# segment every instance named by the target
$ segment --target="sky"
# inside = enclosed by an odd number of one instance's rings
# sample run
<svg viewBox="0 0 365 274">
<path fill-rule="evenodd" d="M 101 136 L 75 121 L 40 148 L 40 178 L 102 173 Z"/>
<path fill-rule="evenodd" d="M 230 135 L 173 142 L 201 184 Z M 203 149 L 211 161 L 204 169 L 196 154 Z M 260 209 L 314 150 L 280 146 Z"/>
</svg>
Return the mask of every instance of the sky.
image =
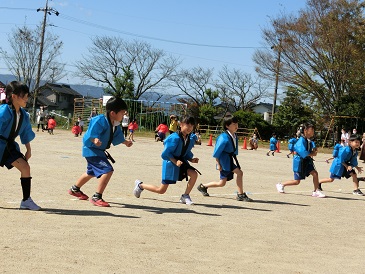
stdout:
<svg viewBox="0 0 365 274">
<path fill-rule="evenodd" d="M 244 72 L 254 74 L 255 65 L 252 59 L 253 54 L 257 48 L 262 47 L 262 29 L 269 25 L 270 18 L 276 18 L 282 13 L 296 13 L 306 5 L 306 0 L 167 0 L 69 0 L 49 0 L 48 5 L 58 12 L 59 17 L 53 13 L 47 17 L 47 30 L 59 36 L 60 40 L 64 42 L 61 56 L 58 61 L 66 64 L 65 70 L 69 73 L 61 82 L 71 84 L 84 84 L 84 80 L 74 77 L 75 63 L 88 53 L 88 49 L 91 45 L 91 38 L 98 36 L 115 36 L 131 41 L 135 39 L 147 42 L 154 48 L 163 50 L 168 54 L 178 57 L 182 60 L 181 68 L 191 68 L 196 67 L 213 68 L 216 73 L 225 65 L 232 69 L 239 69 Z M 44 13 L 36 9 L 45 7 L 46 0 L 0 0 L 0 32 L 1 38 L 0 47 L 9 51 L 8 36 L 16 27 L 28 26 L 33 28 L 42 21 Z M 0 74 L 10 74 L 4 62 L 0 56 Z"/>
</svg>

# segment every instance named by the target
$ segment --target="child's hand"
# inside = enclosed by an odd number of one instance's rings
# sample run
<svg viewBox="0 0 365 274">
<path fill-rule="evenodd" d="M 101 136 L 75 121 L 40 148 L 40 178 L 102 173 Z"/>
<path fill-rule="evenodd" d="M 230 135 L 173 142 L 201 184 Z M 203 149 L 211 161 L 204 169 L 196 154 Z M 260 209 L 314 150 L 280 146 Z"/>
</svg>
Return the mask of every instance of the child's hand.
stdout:
<svg viewBox="0 0 365 274">
<path fill-rule="evenodd" d="M 356 167 L 357 171 L 360 173 L 362 173 L 363 169 L 362 167 Z"/>
<path fill-rule="evenodd" d="M 101 146 L 102 144 L 102 143 L 98 138 L 94 138 L 93 143 L 97 146 Z"/>
<path fill-rule="evenodd" d="M 126 140 L 122 143 L 124 144 L 128 147 L 131 147 L 133 144 L 133 142 L 129 140 Z"/>
<path fill-rule="evenodd" d="M 27 150 L 24 156 L 25 156 L 25 160 L 28 161 L 31 156 L 31 151 L 29 150 Z"/>
<path fill-rule="evenodd" d="M 199 162 L 199 158 L 193 158 L 189 161 L 193 163 L 198 163 Z"/>
<path fill-rule="evenodd" d="M 183 163 L 182 161 L 178 160 L 177 159 L 176 166 L 180 167 Z"/>
<path fill-rule="evenodd" d="M 352 166 L 349 165 L 347 168 L 347 171 L 351 171 L 353 169 Z"/>
<path fill-rule="evenodd" d="M 221 165 L 219 164 L 216 165 L 217 170 L 221 171 L 222 169 Z"/>
</svg>

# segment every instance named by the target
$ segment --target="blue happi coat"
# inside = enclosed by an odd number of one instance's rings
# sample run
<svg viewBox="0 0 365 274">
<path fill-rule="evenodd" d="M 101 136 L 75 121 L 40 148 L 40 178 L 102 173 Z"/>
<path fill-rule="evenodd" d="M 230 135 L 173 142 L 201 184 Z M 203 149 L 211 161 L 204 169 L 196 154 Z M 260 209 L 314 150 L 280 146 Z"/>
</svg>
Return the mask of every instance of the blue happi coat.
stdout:
<svg viewBox="0 0 365 274">
<path fill-rule="evenodd" d="M 333 149 L 333 153 L 332 154 L 334 158 L 337 157 L 338 157 L 340 149 L 344 147 L 340 144 L 336 144 Z"/>
<path fill-rule="evenodd" d="M 289 151 L 294 151 L 294 146 L 297 141 L 297 138 L 291 137 L 293 138 L 289 139 L 288 143 L 288 147 Z"/>
<path fill-rule="evenodd" d="M 161 155 L 162 159 L 163 159 L 162 164 L 162 180 L 178 181 L 180 169 L 181 168 L 177 166 L 169 159 L 178 159 L 185 162 L 193 158 L 192 147 L 193 149 L 197 136 L 194 134 L 189 134 L 188 138 L 190 140 L 187 148 L 184 154 L 185 155 L 181 155 L 184 143 L 178 132 L 175 132 L 170 135 L 164 140 L 164 148 Z"/>
<path fill-rule="evenodd" d="M 275 137 L 271 137 L 270 140 L 270 151 L 274 151 L 278 148 L 277 147 L 276 145 L 278 141 L 277 140 Z"/>
<path fill-rule="evenodd" d="M 352 166 L 353 168 L 357 166 L 358 166 L 357 155 L 358 155 L 358 151 L 356 150 L 352 150 L 350 146 L 348 146 L 340 148 L 339 152 L 338 157 L 334 158 L 330 168 L 330 173 L 331 173 L 341 178 L 345 170 L 345 168 L 342 163 L 346 163 L 348 165 Z"/>
<path fill-rule="evenodd" d="M 83 138 L 83 142 L 82 155 L 84 157 L 91 157 L 95 156 L 106 157 L 104 152 L 107 148 L 108 142 L 110 138 L 111 130 L 117 129 L 113 132 L 113 137 L 112 144 L 115 146 L 124 142 L 125 140 L 123 133 L 120 126 L 112 127 L 106 115 L 101 114 L 91 118 L 88 128 Z M 95 139 L 93 138 L 98 138 L 103 144 L 99 147 L 92 143 L 91 139 Z"/>
<path fill-rule="evenodd" d="M 10 105 L 6 104 L 2 104 L 0 107 L 0 137 L 1 135 L 0 142 L 0 161 L 2 158 L 7 144 L 7 140 L 9 137 L 14 120 L 16 117 L 13 110 Z M 17 136 L 20 136 L 20 140 L 22 144 L 26 144 L 30 142 L 35 138 L 35 134 L 32 130 L 31 123 L 30 124 L 29 114 L 22 108 L 20 108 L 22 118 L 22 122 Z M 16 150 L 20 151 L 19 143 L 15 142 Z"/>
<path fill-rule="evenodd" d="M 231 138 L 229 134 L 225 132 L 218 136 L 213 154 L 214 158 L 218 159 L 219 162 L 223 171 L 232 171 L 232 165 L 231 167 L 232 159 L 232 153 L 236 155 L 238 155 L 238 139 L 236 134 L 235 137 L 235 147 L 233 146 Z"/>
<path fill-rule="evenodd" d="M 312 141 L 307 139 L 302 136 L 302 137 L 299 138 L 294 146 L 294 149 L 297 154 L 294 155 L 293 160 L 293 171 L 296 172 L 302 172 L 302 167 L 304 159 L 311 161 L 313 161 L 312 160 L 309 155 L 313 150 L 315 147 L 315 143 Z"/>
</svg>

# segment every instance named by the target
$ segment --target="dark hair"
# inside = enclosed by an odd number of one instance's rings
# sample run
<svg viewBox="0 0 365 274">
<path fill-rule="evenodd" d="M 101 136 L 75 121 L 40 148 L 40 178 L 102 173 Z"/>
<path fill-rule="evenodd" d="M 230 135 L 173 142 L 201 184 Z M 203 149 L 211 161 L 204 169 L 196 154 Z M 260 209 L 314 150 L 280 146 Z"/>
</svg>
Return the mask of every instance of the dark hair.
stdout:
<svg viewBox="0 0 365 274">
<path fill-rule="evenodd" d="M 12 104 L 12 94 L 14 94 L 18 96 L 23 97 L 27 94 L 29 94 L 29 87 L 23 83 L 18 81 L 12 81 L 5 87 L 6 97 L 8 104 Z"/>
<path fill-rule="evenodd" d="M 238 121 L 237 117 L 234 116 L 230 114 L 226 114 L 224 118 L 223 119 L 222 126 L 224 130 L 226 130 L 228 126 L 232 124 L 233 123 L 238 123 Z"/>
<path fill-rule="evenodd" d="M 303 134 L 304 134 L 304 130 L 311 128 L 315 129 L 314 128 L 314 125 L 312 123 L 308 122 L 306 123 L 304 123 L 299 126 L 300 133 Z"/>
<path fill-rule="evenodd" d="M 361 141 L 360 137 L 358 135 L 354 134 L 352 134 L 351 136 L 350 134 L 349 141 L 350 142 L 355 141 L 358 140 L 356 141 Z"/>
<path fill-rule="evenodd" d="M 106 106 L 106 111 L 108 115 L 112 111 L 116 112 L 116 113 L 122 110 L 127 110 L 128 107 L 124 100 L 118 97 L 112 97 L 107 101 Z"/>
<path fill-rule="evenodd" d="M 194 117 L 190 116 L 183 116 L 180 121 L 182 123 L 189 124 L 195 126 L 196 122 Z"/>
</svg>

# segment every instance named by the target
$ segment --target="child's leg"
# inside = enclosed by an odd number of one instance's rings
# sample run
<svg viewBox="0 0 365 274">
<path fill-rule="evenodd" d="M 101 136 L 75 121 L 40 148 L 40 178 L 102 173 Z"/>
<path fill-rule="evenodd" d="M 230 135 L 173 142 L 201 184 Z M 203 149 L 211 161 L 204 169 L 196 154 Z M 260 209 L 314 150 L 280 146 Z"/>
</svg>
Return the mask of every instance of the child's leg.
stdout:
<svg viewBox="0 0 365 274">
<path fill-rule="evenodd" d="M 334 178 L 327 178 L 319 180 L 319 184 L 326 183 L 330 183 L 334 181 Z"/>
<path fill-rule="evenodd" d="M 355 173 L 351 173 L 351 178 L 352 176 L 353 182 L 354 190 L 357 190 L 359 187 L 359 182 L 357 178 L 357 174 Z"/>
<path fill-rule="evenodd" d="M 21 172 L 21 177 L 30 177 L 30 167 L 27 161 L 26 162 L 23 158 L 19 158 L 13 162 L 12 165 L 16 168 Z"/>
<path fill-rule="evenodd" d="M 233 174 L 234 172 L 237 176 L 236 178 L 236 182 L 238 189 L 238 194 L 243 194 L 244 190 L 243 192 L 243 173 L 241 169 L 237 168 L 233 170 Z"/>
<path fill-rule="evenodd" d="M 316 170 L 312 170 L 310 173 L 311 176 L 312 174 L 313 178 L 314 191 L 317 191 L 319 187 L 319 183 L 318 172 Z"/>
<path fill-rule="evenodd" d="M 11 164 L 21 172 L 21 179 L 20 177 L 23 195 L 23 201 L 25 201 L 30 197 L 31 187 L 30 167 L 27 161 L 26 162 L 23 158 L 19 158 Z"/>
<path fill-rule="evenodd" d="M 281 183 L 284 187 L 287 186 L 299 185 L 301 180 L 291 180 Z"/>
<path fill-rule="evenodd" d="M 88 175 L 86 172 L 80 176 L 75 185 L 76 187 L 80 188 L 92 178 L 95 176 Z"/>
<path fill-rule="evenodd" d="M 222 179 L 218 182 L 210 182 L 206 184 L 202 184 L 204 187 L 209 188 L 220 187 L 224 187 L 226 185 L 227 179 L 228 178 L 224 178 Z"/>
<path fill-rule="evenodd" d="M 194 186 L 196 182 L 198 177 L 198 173 L 194 170 L 193 169 L 189 169 L 188 168 L 187 173 L 189 177 L 189 181 L 187 183 L 186 189 L 184 194 L 189 194 Z"/>
<path fill-rule="evenodd" d="M 100 178 L 99 176 L 98 182 L 99 180 L 96 192 L 100 194 L 104 194 L 103 193 L 107 185 L 108 184 L 113 173 L 113 171 L 110 171 L 110 172 L 103 174 Z"/>
<path fill-rule="evenodd" d="M 143 183 L 140 183 L 139 186 L 142 190 L 146 190 L 160 194 L 164 194 L 167 191 L 169 184 L 160 184 L 160 186 L 151 185 Z"/>
</svg>

